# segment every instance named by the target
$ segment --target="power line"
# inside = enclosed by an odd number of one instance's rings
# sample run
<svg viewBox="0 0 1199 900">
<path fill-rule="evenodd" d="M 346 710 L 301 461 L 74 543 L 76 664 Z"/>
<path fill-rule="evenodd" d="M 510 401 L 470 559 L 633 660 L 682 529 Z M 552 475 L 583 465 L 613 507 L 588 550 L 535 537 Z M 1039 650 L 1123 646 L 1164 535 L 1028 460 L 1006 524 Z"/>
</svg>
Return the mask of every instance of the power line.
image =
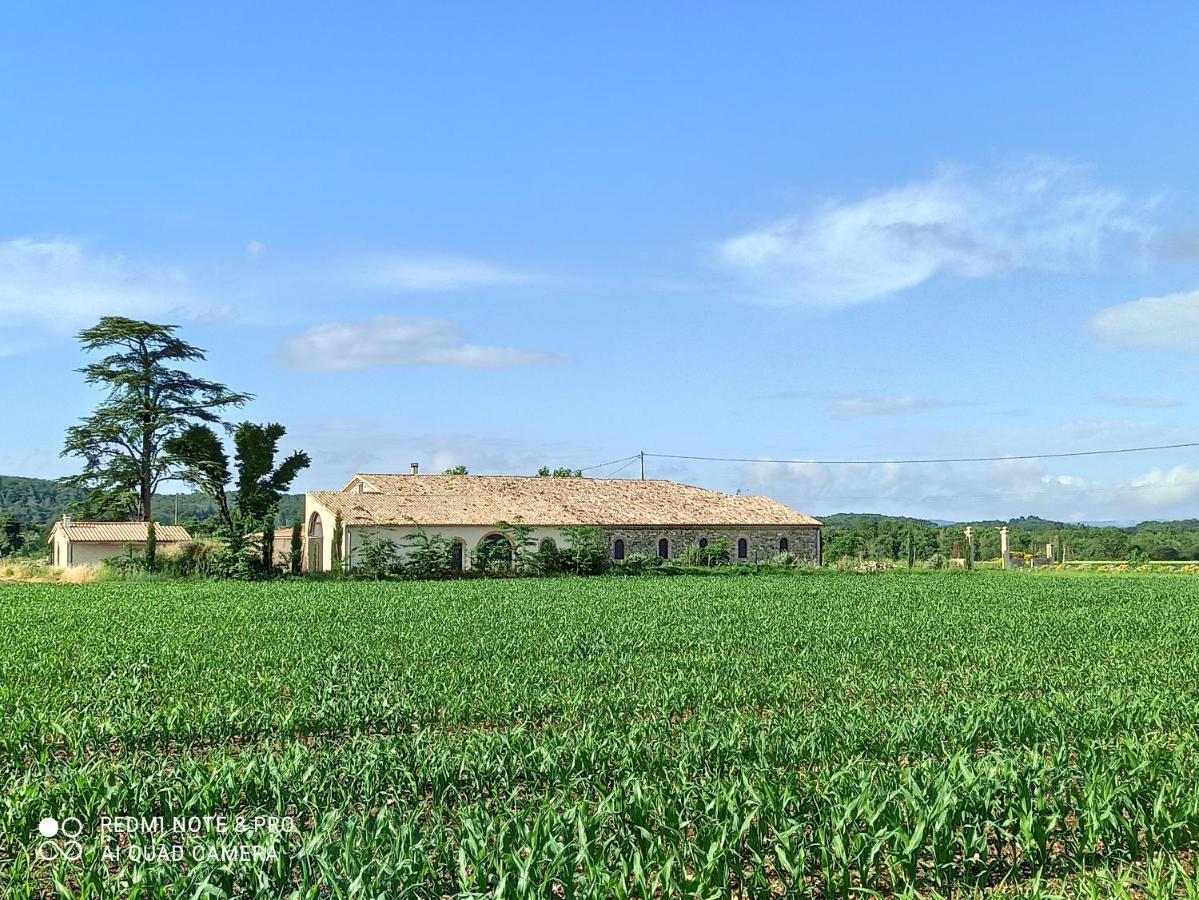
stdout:
<svg viewBox="0 0 1199 900">
<path fill-rule="evenodd" d="M 589 471 L 627 461 L 638 459 L 640 454 L 633 454 L 628 456 L 613 460 L 608 462 L 580 468 L 578 471 Z"/>
<path fill-rule="evenodd" d="M 614 478 L 634 463 L 640 458 L 639 454 L 627 459 L 622 466 L 612 472 L 607 474 L 606 478 Z"/>
<path fill-rule="evenodd" d="M 699 461 L 822 465 L 893 465 L 992 462 L 1111 455 L 1199 447 L 1199 441 L 1127 448 L 996 456 L 927 458 L 865 460 L 859 459 L 824 460 L 816 459 L 780 459 L 708 456 L 644 452 L 645 457 Z M 637 456 L 632 456 L 613 462 L 620 462 Z"/>
</svg>

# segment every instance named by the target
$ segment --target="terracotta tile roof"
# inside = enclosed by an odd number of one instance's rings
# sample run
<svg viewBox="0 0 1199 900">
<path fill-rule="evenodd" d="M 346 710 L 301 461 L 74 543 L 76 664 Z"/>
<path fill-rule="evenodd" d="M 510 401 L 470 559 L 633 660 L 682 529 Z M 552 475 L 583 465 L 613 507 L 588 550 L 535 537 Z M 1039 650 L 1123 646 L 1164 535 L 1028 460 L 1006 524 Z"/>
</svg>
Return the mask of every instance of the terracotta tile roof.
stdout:
<svg viewBox="0 0 1199 900">
<path fill-rule="evenodd" d="M 115 522 L 73 521 L 68 524 L 61 522 L 56 523 L 55 528 L 64 530 L 68 539 L 73 542 L 134 543 L 144 543 L 147 539 L 147 522 Z M 156 524 L 155 533 L 157 542 L 166 543 L 186 541 L 192 538 L 183 526 Z"/>
<path fill-rule="evenodd" d="M 274 530 L 274 541 L 277 543 L 289 541 L 291 540 L 293 528 L 289 526 L 287 527 L 279 527 Z M 261 541 L 264 533 L 260 530 L 249 535 L 249 539 Z"/>
<path fill-rule="evenodd" d="M 494 476 L 427 476 L 366 474 L 357 476 L 340 492 L 314 492 L 310 496 L 333 513 L 340 511 L 346 525 L 485 525 L 521 519 L 525 524 L 547 526 L 578 525 L 627 526 L 734 526 L 738 525 L 817 526 L 819 521 L 765 497 L 736 496 L 669 481 L 651 480 Z"/>
</svg>

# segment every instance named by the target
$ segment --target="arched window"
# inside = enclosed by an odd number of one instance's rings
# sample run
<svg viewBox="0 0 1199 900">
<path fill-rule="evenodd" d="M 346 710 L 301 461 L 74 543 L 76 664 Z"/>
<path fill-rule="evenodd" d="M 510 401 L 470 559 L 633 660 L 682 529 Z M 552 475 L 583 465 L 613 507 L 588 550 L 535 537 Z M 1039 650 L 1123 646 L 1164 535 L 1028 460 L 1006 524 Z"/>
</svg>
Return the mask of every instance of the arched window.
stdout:
<svg viewBox="0 0 1199 900">
<path fill-rule="evenodd" d="M 703 549 L 707 548 L 709 542 L 707 538 L 700 538 L 698 542 L 699 549 Z"/>
<path fill-rule="evenodd" d="M 557 550 L 556 542 L 551 538 L 548 537 L 541 540 L 539 546 L 539 550 L 544 553 L 552 552 Z"/>
<path fill-rule="evenodd" d="M 748 541 L 744 538 L 739 538 L 737 544 L 737 555 L 738 559 L 748 559 Z"/>
<path fill-rule="evenodd" d="M 323 531 L 321 518 L 318 512 L 313 512 L 308 522 L 307 545 L 307 571 L 324 571 L 323 548 Z"/>
<path fill-rule="evenodd" d="M 623 539 L 615 539 L 613 546 L 613 558 L 618 561 L 625 559 L 625 544 Z"/>
<path fill-rule="evenodd" d="M 496 564 L 507 566 L 512 564 L 512 544 L 502 535 L 495 532 L 484 537 L 478 545 L 477 551 L 480 561 L 485 567 Z"/>
<path fill-rule="evenodd" d="M 789 551 L 789 542 L 788 538 L 782 537 L 779 541 L 779 548 L 780 552 L 785 552 Z"/>
<path fill-rule="evenodd" d="M 669 541 L 665 538 L 661 538 L 658 542 L 658 554 L 661 559 L 665 560 L 669 559 Z"/>
<path fill-rule="evenodd" d="M 464 547 L 463 542 L 459 539 L 454 539 L 451 544 L 451 569 L 455 572 L 463 572 L 463 562 Z"/>
</svg>

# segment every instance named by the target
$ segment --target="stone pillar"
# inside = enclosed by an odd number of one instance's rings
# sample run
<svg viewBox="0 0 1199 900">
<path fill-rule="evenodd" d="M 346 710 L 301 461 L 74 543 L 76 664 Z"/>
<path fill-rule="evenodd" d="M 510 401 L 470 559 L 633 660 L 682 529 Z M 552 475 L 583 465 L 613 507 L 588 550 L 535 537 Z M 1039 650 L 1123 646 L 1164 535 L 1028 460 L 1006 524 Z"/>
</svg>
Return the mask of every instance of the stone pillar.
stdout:
<svg viewBox="0 0 1199 900">
<path fill-rule="evenodd" d="M 1052 543 L 1047 543 L 1045 550 L 1045 556 L 1050 562 L 1054 562 L 1054 549 Z"/>
<path fill-rule="evenodd" d="M 1002 568 L 1006 570 L 1010 568 L 1010 557 L 1009 530 L 1007 526 L 1000 528 L 1001 548 Z"/>
<path fill-rule="evenodd" d="M 967 560 L 966 564 L 968 569 L 973 569 L 975 558 L 974 532 L 972 527 L 967 526 L 964 531 L 967 541 Z"/>
</svg>

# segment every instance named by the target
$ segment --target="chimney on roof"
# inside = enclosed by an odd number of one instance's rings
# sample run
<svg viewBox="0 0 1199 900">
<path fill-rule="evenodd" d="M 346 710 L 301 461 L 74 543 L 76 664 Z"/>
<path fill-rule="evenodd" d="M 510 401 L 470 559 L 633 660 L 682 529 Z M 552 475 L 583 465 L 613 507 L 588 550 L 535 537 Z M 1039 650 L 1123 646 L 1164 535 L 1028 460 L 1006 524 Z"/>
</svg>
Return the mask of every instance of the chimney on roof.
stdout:
<svg viewBox="0 0 1199 900">
<path fill-rule="evenodd" d="M 65 512 L 62 517 L 62 523 L 64 527 L 71 526 L 72 522 L 70 515 Z"/>
<path fill-rule="evenodd" d="M 413 462 L 410 464 L 411 468 L 410 474 L 414 476 L 418 474 L 419 466 L 419 462 Z"/>
</svg>

